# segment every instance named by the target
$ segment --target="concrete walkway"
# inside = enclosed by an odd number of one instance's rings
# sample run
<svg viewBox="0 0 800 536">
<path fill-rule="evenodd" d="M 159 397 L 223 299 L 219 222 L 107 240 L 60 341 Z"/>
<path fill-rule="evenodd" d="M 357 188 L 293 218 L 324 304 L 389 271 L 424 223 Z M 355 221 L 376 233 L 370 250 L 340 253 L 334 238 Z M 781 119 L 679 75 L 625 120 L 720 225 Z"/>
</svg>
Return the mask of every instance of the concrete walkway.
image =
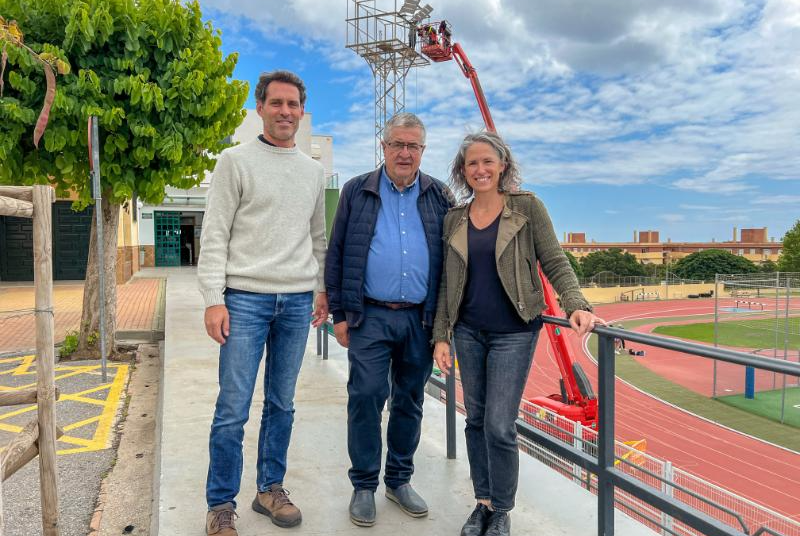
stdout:
<svg viewBox="0 0 800 536">
<path fill-rule="evenodd" d="M 383 497 L 383 485 L 376 495 L 378 521 L 372 530 L 352 526 L 347 511 L 351 490 L 347 475 L 349 464 L 346 448 L 346 351 L 330 339 L 330 360 L 324 361 L 316 357 L 315 338 L 312 330 L 296 394 L 296 416 L 285 485 L 291 492 L 293 501 L 303 510 L 304 522 L 296 529 L 279 529 L 249 507 L 255 492 L 255 453 L 262 396 L 255 395 L 245 436 L 245 465 L 239 502 L 237 527 L 241 536 L 276 534 L 331 535 L 456 535 L 474 504 L 463 436 L 463 416 L 458 419 L 458 460 L 445 459 L 445 406 L 431 397 L 426 402 L 421 443 L 415 461 L 417 470 L 412 482 L 429 503 L 430 515 L 422 519 L 412 519 Z M 168 276 L 167 289 L 160 474 L 157 531 L 160 536 L 203 536 L 206 506 L 204 496 L 208 457 L 208 435 L 217 392 L 217 345 L 206 336 L 203 325 L 203 308 L 193 268 L 159 271 Z M 531 458 L 521 454 L 521 476 L 516 508 L 512 515 L 513 535 L 596 535 L 596 497 Z M 654 534 L 643 526 L 617 512 L 617 534 L 627 536 Z"/>
</svg>

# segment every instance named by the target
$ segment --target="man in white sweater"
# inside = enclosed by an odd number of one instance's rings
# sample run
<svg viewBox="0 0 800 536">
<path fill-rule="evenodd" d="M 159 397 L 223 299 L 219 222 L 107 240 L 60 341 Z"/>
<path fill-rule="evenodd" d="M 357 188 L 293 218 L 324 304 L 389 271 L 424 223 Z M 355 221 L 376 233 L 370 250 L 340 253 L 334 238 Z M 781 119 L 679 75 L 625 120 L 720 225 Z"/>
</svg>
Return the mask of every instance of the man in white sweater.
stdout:
<svg viewBox="0 0 800 536">
<path fill-rule="evenodd" d="M 326 247 L 323 166 L 296 149 L 295 136 L 304 113 L 305 86 L 297 75 L 283 70 L 261 75 L 255 91 L 257 113 L 262 117 L 264 130 L 258 138 L 223 151 L 216 165 L 208 198 L 208 207 L 203 225 L 198 272 L 199 287 L 205 302 L 205 326 L 209 336 L 221 345 L 219 363 L 219 391 L 210 436 L 210 460 L 206 491 L 208 507 L 206 530 L 209 536 L 237 536 L 234 520 L 243 462 L 242 443 L 259 365 L 266 346 L 263 409 L 258 443 L 257 492 L 251 508 L 267 516 L 278 526 L 291 527 L 301 523 L 301 512 L 289 499 L 283 483 L 294 412 L 293 397 L 311 323 L 316 327 L 327 319 L 328 307 L 323 278 Z M 311 302 L 314 290 L 317 294 L 315 307 Z"/>
</svg>

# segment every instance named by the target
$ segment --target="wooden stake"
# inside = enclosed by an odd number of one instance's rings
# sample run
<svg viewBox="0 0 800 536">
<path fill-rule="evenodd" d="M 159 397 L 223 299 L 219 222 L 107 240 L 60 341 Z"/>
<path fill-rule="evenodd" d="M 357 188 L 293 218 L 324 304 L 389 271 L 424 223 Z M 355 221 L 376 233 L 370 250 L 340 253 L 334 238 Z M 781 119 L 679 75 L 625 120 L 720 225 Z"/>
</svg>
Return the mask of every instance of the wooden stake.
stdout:
<svg viewBox="0 0 800 536">
<path fill-rule="evenodd" d="M 32 404 L 36 404 L 37 400 L 37 389 L 24 389 L 24 390 L 5 392 L 0 392 L 0 407 L 4 406 L 8 406 Z M 56 388 L 56 394 L 55 399 L 58 400 L 60 395 L 58 388 Z"/>
<path fill-rule="evenodd" d="M 0 186 L 0 196 L 12 198 L 28 202 L 32 202 L 32 197 L 33 187 L 29 186 Z"/>
<path fill-rule="evenodd" d="M 58 536 L 58 495 L 56 457 L 55 382 L 54 377 L 55 360 L 54 337 L 54 321 L 52 291 L 52 226 L 51 217 L 54 198 L 52 187 L 36 185 L 33 190 L 34 219 L 33 223 L 36 338 L 37 390 L 39 431 L 40 471 L 40 492 L 41 490 L 43 536 Z"/>
<path fill-rule="evenodd" d="M 0 216 L 9 216 L 31 218 L 33 213 L 33 206 L 31 202 L 23 201 L 8 197 L 0 197 Z"/>
<path fill-rule="evenodd" d="M 8 445 L 6 449 L 0 454 L 0 468 L 2 468 L 2 481 L 6 481 L 29 462 L 38 455 L 39 451 L 38 444 L 38 438 L 39 432 L 37 419 L 33 419 L 23 429 Z M 57 429 L 56 436 L 60 438 L 63 434 L 63 430 Z"/>
</svg>

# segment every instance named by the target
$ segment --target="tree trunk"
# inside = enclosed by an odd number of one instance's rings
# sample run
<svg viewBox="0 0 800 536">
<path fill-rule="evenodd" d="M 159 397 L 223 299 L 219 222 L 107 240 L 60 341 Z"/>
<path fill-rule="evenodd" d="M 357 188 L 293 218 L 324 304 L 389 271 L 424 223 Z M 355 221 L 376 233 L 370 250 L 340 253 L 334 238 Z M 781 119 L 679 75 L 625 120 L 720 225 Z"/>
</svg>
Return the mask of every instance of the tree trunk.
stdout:
<svg viewBox="0 0 800 536">
<path fill-rule="evenodd" d="M 90 237 L 89 251 L 84 290 L 82 315 L 77 350 L 72 354 L 76 357 L 100 359 L 100 302 L 99 271 L 96 240 L 97 235 L 96 214 L 92 221 Z M 103 235 L 105 279 L 105 336 L 107 357 L 115 355 L 116 307 L 116 266 L 118 229 L 120 205 L 110 203 L 105 195 L 102 200 Z"/>
</svg>

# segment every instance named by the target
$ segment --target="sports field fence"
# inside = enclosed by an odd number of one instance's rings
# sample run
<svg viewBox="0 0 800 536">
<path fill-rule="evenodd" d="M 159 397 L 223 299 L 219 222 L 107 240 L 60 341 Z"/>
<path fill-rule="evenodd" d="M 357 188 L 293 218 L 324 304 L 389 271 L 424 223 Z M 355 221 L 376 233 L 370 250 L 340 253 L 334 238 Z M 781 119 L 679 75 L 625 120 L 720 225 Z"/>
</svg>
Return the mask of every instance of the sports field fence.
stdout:
<svg viewBox="0 0 800 536">
<path fill-rule="evenodd" d="M 715 346 L 740 350 L 775 359 L 800 362 L 800 273 L 778 272 L 770 274 L 732 274 L 715 276 L 713 341 Z M 746 409 L 784 423 L 789 419 L 790 424 L 800 423 L 800 381 L 796 378 L 762 370 L 714 361 L 712 384 L 712 396 Z"/>
</svg>

